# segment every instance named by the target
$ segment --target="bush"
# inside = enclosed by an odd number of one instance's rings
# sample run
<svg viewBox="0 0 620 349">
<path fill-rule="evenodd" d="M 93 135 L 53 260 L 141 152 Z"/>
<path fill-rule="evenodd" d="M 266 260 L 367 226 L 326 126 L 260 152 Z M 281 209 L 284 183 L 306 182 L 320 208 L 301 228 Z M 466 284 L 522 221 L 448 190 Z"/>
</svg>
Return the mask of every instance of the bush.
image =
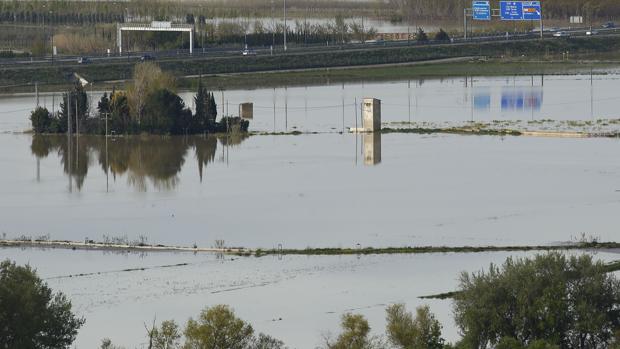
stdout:
<svg viewBox="0 0 620 349">
<path fill-rule="evenodd" d="M 430 41 L 429 40 L 428 36 L 426 33 L 420 26 L 417 31 L 416 38 L 417 41 L 422 43 Z"/>
<path fill-rule="evenodd" d="M 42 107 L 38 107 L 33 111 L 31 112 L 30 119 L 34 133 L 44 133 L 49 132 L 52 124 L 52 116 L 48 109 Z"/>
<path fill-rule="evenodd" d="M 448 33 L 444 31 L 444 30 L 440 28 L 439 33 L 438 31 L 435 35 L 435 40 L 438 41 L 450 41 L 451 39 Z"/>
</svg>

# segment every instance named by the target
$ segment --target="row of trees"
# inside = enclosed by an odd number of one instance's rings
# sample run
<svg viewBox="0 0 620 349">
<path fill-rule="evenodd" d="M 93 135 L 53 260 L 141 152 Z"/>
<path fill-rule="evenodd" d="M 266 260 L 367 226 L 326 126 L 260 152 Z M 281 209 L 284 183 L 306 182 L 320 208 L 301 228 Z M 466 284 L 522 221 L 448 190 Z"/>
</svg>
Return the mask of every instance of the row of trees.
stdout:
<svg viewBox="0 0 620 349">
<path fill-rule="evenodd" d="M 407 310 L 403 304 L 393 304 L 386 309 L 386 327 L 385 336 L 372 335 L 369 323 L 361 314 L 343 314 L 340 335 L 326 337 L 324 347 L 328 349 L 433 349 L 452 348 L 481 349 L 485 348 L 510 349 L 575 349 L 620 348 L 618 335 L 620 328 L 620 283 L 603 262 L 594 262 L 589 255 L 567 257 L 559 253 L 549 253 L 532 258 L 518 259 L 508 258 L 502 266 L 491 265 L 488 270 L 475 273 L 464 272 L 461 276 L 458 291 L 454 293 L 454 307 L 455 321 L 463 336 L 456 344 L 446 343 L 441 334 L 442 327 L 427 306 L 417 307 L 415 316 Z M 61 293 L 54 294 L 29 266 L 20 267 L 8 261 L 0 263 L 0 348 L 68 348 L 84 321 L 71 314 L 71 304 Z M 275 349 L 284 347 L 283 342 L 264 334 L 256 335 L 251 325 L 235 316 L 228 306 L 218 305 L 202 311 L 197 319 L 189 319 L 183 330 L 173 320 L 166 321 L 148 330 L 149 349 L 193 349 L 202 348 L 225 349 Z M 119 348 L 106 339 L 102 344 L 103 349 Z"/>
<path fill-rule="evenodd" d="M 274 3 L 270 0 L 213 0 L 206 4 L 200 1 L 187 1 L 181 2 L 166 0 L 137 0 L 117 2 L 107 1 L 78 2 L 67 0 L 47 1 L 33 0 L 24 0 L 20 1 L 6 1 L 0 2 L 0 13 L 2 17 L 2 22 L 21 23 L 39 23 L 35 18 L 47 17 L 45 21 L 51 24 L 85 24 L 108 23 L 127 21 L 147 21 L 165 19 L 177 21 L 182 21 L 189 16 L 195 17 L 216 18 L 263 17 L 280 16 L 281 0 Z M 383 7 L 381 3 L 368 2 L 361 4 L 349 1 L 309 0 L 287 0 L 290 15 L 297 17 L 305 16 L 310 17 L 325 17 L 339 13 L 348 13 L 365 16 L 381 13 Z"/>
<path fill-rule="evenodd" d="M 0 23 L 23 24 L 30 24 L 63 25 L 67 24 L 84 25 L 88 24 L 90 25 L 104 23 L 115 23 L 124 22 L 125 18 L 122 14 L 108 13 L 101 12 L 97 13 L 71 12 L 73 13 L 59 13 L 44 9 L 32 11 L 21 11 L 17 12 L 9 11 L 4 11 L 0 12 Z"/>
<path fill-rule="evenodd" d="M 27 23 L 34 24 L 43 22 L 51 24 L 84 24 L 113 23 L 127 21 L 146 21 L 166 18 L 177 21 L 189 21 L 200 18 L 271 17 L 274 6 L 270 0 L 252 0 L 251 5 L 245 0 L 234 1 L 211 1 L 208 6 L 195 2 L 188 1 L 181 4 L 171 1 L 149 1 L 77 3 L 70 1 L 43 2 L 39 1 L 6 1 L 0 4 L 0 22 L 9 23 Z M 463 8 L 470 7 L 472 1 L 438 0 L 395 0 L 367 2 L 299 0 L 289 0 L 288 4 L 291 13 L 298 18 L 303 16 L 320 17 L 337 13 L 348 13 L 356 17 L 372 15 L 382 17 L 408 19 L 444 19 L 449 20 L 462 18 Z M 565 19 L 573 15 L 581 15 L 605 20 L 611 18 L 620 16 L 620 4 L 615 0 L 544 0 L 544 12 L 546 17 L 552 19 Z M 279 17 L 280 4 L 276 4 L 275 10 Z M 498 0 L 492 0 L 493 6 L 498 6 Z"/>
<path fill-rule="evenodd" d="M 615 0 L 543 0 L 543 13 L 546 19 L 568 19 L 568 17 L 576 15 L 582 15 L 591 18 L 605 20 L 616 18 L 620 15 L 620 3 Z M 463 8 L 471 6 L 471 1 L 467 0 L 460 1 L 450 0 L 389 0 L 389 3 L 396 13 L 400 13 L 401 19 L 448 19 L 462 18 L 463 14 Z M 499 0 L 491 0 L 493 8 L 499 8 Z"/>
<path fill-rule="evenodd" d="M 80 83 L 76 82 L 72 90 L 64 95 L 58 113 L 54 115 L 45 108 L 39 107 L 32 112 L 30 117 L 34 133 L 64 133 L 68 131 L 75 133 L 103 134 L 107 132 L 117 134 L 134 134 L 143 132 L 153 134 L 195 134 L 236 131 L 246 132 L 250 123 L 237 117 L 223 117 L 220 122 L 216 122 L 217 108 L 213 94 L 207 91 L 200 80 L 194 101 L 196 112 L 194 113 L 187 107 L 182 99 L 175 91 L 175 78 L 164 72 L 154 63 L 147 62 L 137 64 L 134 70 L 133 81 L 127 91 L 113 90 L 110 94 L 104 93 L 97 106 L 97 113 L 91 113 L 88 95 Z"/>
</svg>

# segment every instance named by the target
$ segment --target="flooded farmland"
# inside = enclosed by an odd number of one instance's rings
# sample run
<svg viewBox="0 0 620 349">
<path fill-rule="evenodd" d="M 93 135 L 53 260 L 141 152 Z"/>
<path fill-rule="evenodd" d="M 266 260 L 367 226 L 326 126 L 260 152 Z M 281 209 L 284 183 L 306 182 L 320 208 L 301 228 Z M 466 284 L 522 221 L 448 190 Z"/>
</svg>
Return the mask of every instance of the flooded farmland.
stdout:
<svg viewBox="0 0 620 349">
<path fill-rule="evenodd" d="M 219 114 L 237 115 L 239 103 L 254 102 L 254 117 L 250 126 L 251 130 L 277 132 L 297 130 L 311 132 L 340 132 L 356 125 L 356 112 L 359 119 L 359 103 L 363 97 L 374 97 L 382 100 L 382 119 L 384 123 L 397 122 L 454 122 L 508 120 L 589 120 L 618 118 L 617 104 L 620 99 L 616 93 L 620 77 L 613 70 L 603 75 L 566 75 L 454 78 L 362 83 L 350 83 L 316 86 L 288 87 L 246 90 L 215 91 Z M 35 95 L 1 96 L 0 131 L 20 131 L 30 128 L 28 113 L 34 108 Z M 40 95 L 40 104 L 57 111 L 62 93 Z M 193 90 L 181 94 L 188 106 L 193 108 Z M 90 92 L 93 111 L 102 92 Z"/>
<path fill-rule="evenodd" d="M 616 216 L 620 208 L 620 140 L 604 138 L 552 138 L 405 134 L 399 133 L 360 135 L 340 132 L 356 125 L 356 102 L 367 96 L 381 98 L 384 125 L 400 122 L 454 122 L 508 120 L 590 120 L 619 118 L 616 74 L 606 75 L 453 79 L 297 87 L 223 92 L 224 110 L 234 114 L 239 103 L 254 102 L 253 131 L 305 131 L 319 134 L 158 137 L 45 136 L 19 133 L 29 127 L 28 114 L 35 104 L 33 95 L 0 97 L 0 162 L 5 166 L 0 175 L 0 238 L 48 236 L 53 239 L 79 241 L 109 238 L 144 239 L 153 244 L 213 246 L 218 239 L 231 247 L 264 248 L 430 246 L 543 245 L 572 242 L 584 235 L 607 241 L 617 241 Z M 328 330 L 336 330 L 340 314 L 351 310 L 367 316 L 374 330 L 383 331 L 386 304 L 403 301 L 409 308 L 428 303 L 443 324 L 447 340 L 458 338 L 448 300 L 419 300 L 420 296 L 455 290 L 460 271 L 476 271 L 511 255 L 525 256 L 533 253 L 508 253 L 346 256 L 267 256 L 262 258 L 183 253 L 120 253 L 55 249 L 0 249 L 0 258 L 33 265 L 53 289 L 62 291 L 73 301 L 76 312 L 88 319 L 76 342 L 78 348 L 95 347 L 104 336 L 130 348 L 145 347 L 144 323 L 172 318 L 181 323 L 207 305 L 229 304 L 258 330 L 276 336 L 295 348 L 314 348 Z M 599 252 L 595 258 L 610 261 L 618 259 L 615 251 Z M 60 94 L 40 96 L 40 104 L 58 103 Z M 191 107 L 191 91 L 182 95 Z"/>
</svg>

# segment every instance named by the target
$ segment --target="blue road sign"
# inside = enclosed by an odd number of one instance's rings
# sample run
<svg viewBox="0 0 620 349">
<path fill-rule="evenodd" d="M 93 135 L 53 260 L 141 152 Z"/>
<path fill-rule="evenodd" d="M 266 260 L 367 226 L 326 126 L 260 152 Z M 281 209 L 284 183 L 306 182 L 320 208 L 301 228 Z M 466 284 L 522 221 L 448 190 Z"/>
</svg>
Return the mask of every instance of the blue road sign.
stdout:
<svg viewBox="0 0 620 349">
<path fill-rule="evenodd" d="M 473 1 L 472 6 L 472 18 L 475 20 L 485 20 L 490 21 L 491 19 L 491 9 L 490 2 L 488 1 Z"/>
<path fill-rule="evenodd" d="M 523 1 L 500 1 L 500 12 L 501 20 L 523 20 Z"/>
<path fill-rule="evenodd" d="M 527 1 L 523 2 L 523 20 L 541 20 L 542 13 L 540 1 Z"/>
</svg>

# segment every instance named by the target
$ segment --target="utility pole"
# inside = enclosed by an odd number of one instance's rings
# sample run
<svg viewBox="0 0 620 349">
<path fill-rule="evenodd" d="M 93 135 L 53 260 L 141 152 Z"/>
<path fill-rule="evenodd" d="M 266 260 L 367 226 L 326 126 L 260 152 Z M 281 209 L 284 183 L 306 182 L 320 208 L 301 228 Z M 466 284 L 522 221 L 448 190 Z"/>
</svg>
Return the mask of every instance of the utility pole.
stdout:
<svg viewBox="0 0 620 349">
<path fill-rule="evenodd" d="M 36 107 L 39 108 L 39 97 L 38 82 L 35 82 L 35 86 L 36 100 Z"/>
<path fill-rule="evenodd" d="M 68 91 L 67 96 L 66 113 L 67 111 L 67 136 L 70 137 L 72 132 L 71 119 L 71 93 L 72 92 Z"/>
<path fill-rule="evenodd" d="M 464 38 L 466 41 L 467 37 L 467 10 L 465 7 L 463 12 L 464 14 Z"/>
<path fill-rule="evenodd" d="M 104 113 L 105 119 L 105 144 L 106 164 L 106 192 L 109 192 L 109 167 L 108 146 L 108 121 L 109 113 Z"/>
<path fill-rule="evenodd" d="M 78 99 L 76 94 L 75 103 L 75 111 L 76 129 L 76 136 L 79 136 L 79 127 L 78 110 Z"/>
<path fill-rule="evenodd" d="M 286 0 L 284 0 L 284 51 L 287 51 L 287 22 L 286 5 Z"/>
<path fill-rule="evenodd" d="M 543 16 L 542 4 L 543 2 L 541 0 L 540 7 L 541 5 L 540 22 L 540 38 L 543 39 L 544 37 L 544 33 Z"/>
<path fill-rule="evenodd" d="M 271 5 L 272 23 L 272 43 L 271 50 L 273 55 L 273 49 L 275 45 L 275 36 L 277 29 L 276 22 L 275 24 L 274 5 L 274 0 L 271 0 Z"/>
</svg>

